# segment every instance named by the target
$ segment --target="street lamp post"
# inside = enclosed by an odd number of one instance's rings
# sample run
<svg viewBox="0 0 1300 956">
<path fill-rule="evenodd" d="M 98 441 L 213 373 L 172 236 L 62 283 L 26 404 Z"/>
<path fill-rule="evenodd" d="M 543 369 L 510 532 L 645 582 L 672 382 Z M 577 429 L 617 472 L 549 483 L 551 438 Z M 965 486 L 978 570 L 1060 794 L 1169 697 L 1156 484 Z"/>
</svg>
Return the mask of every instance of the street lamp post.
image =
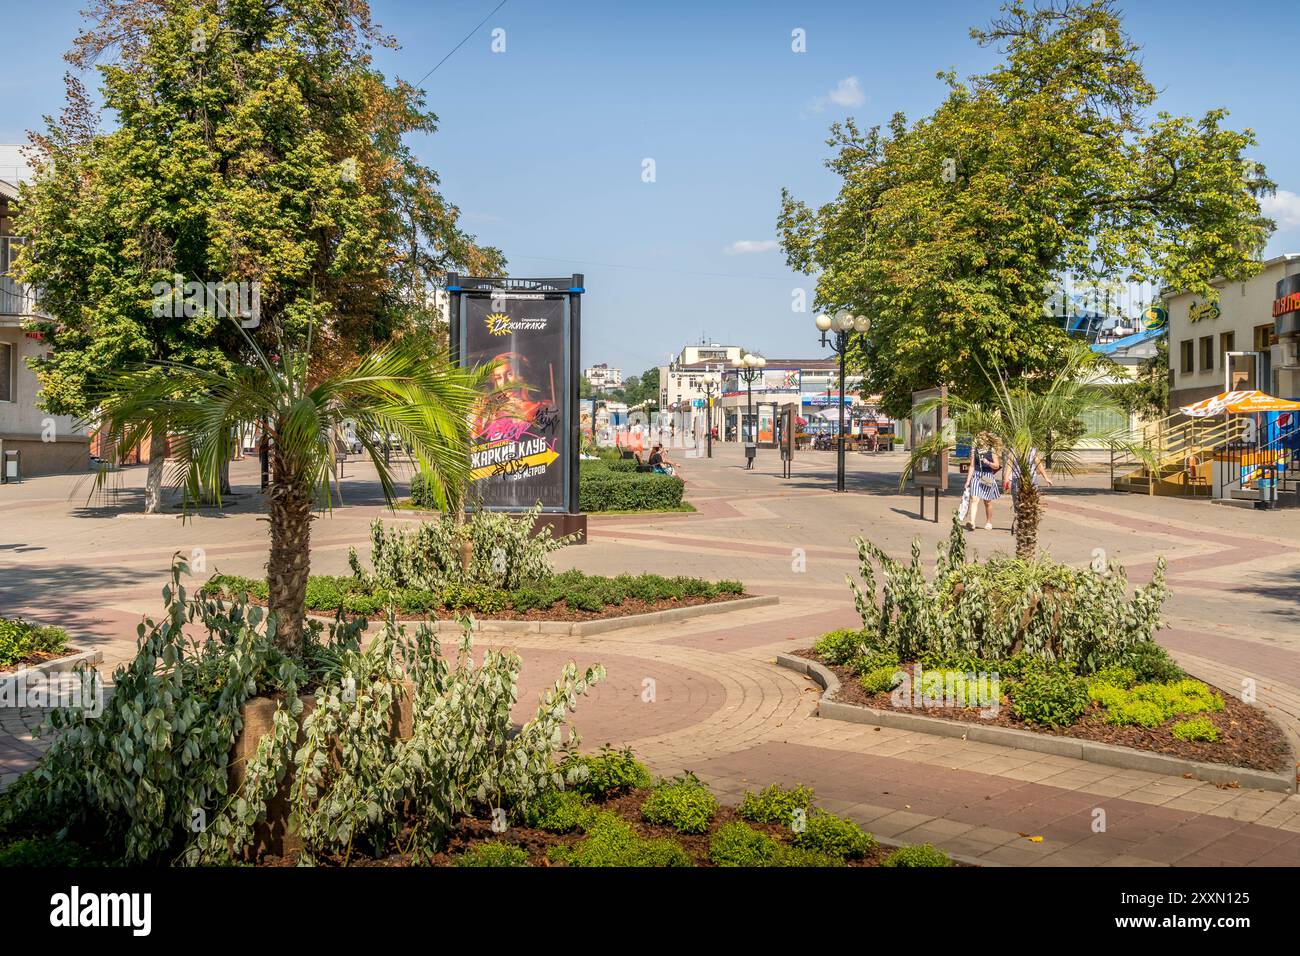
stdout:
<svg viewBox="0 0 1300 956">
<path fill-rule="evenodd" d="M 706 369 L 702 379 L 706 393 L 706 437 L 707 457 L 712 459 L 713 404 L 714 394 L 720 391 L 721 372 L 711 370 Z"/>
<path fill-rule="evenodd" d="M 747 388 L 747 407 L 745 419 L 753 428 L 752 384 L 761 374 L 767 360 L 761 356 L 750 353 L 746 353 L 743 357 L 735 359 L 733 363 L 739 378 L 746 382 Z M 745 441 L 746 461 L 746 470 L 752 470 L 754 459 L 756 455 L 756 430 L 751 434 L 750 439 Z M 744 439 L 745 428 L 742 422 L 741 434 Z"/>
<path fill-rule="evenodd" d="M 837 437 L 837 466 L 836 491 L 845 492 L 845 393 L 846 359 L 851 333 L 856 332 L 864 334 L 870 330 L 870 319 L 865 316 L 854 316 L 844 311 L 832 317 L 823 313 L 816 316 L 815 324 L 821 335 L 821 345 L 832 349 L 839 357 L 839 433 Z M 835 334 L 833 339 L 827 337 L 833 329 Z"/>
</svg>

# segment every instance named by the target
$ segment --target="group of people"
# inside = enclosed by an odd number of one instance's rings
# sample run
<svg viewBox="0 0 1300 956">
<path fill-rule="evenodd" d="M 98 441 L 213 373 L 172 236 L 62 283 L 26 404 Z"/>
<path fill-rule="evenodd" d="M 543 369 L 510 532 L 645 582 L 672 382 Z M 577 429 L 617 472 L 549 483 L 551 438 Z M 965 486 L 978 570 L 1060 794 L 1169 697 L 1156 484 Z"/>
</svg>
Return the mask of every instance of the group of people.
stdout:
<svg viewBox="0 0 1300 956">
<path fill-rule="evenodd" d="M 985 520 L 984 530 L 993 530 L 992 517 L 992 502 L 998 500 L 1004 491 L 1009 491 L 1013 499 L 1013 518 L 1020 491 L 1019 463 L 1012 456 L 1004 477 L 999 480 L 999 473 L 1004 471 L 1005 451 L 1000 442 L 988 432 L 979 432 L 972 442 L 966 489 L 970 496 L 969 508 L 965 516 L 967 529 L 974 530 L 976 526 L 977 501 L 982 502 Z M 1030 448 L 1028 456 L 1028 463 L 1033 485 L 1036 489 L 1054 485 L 1036 448 Z"/>
</svg>

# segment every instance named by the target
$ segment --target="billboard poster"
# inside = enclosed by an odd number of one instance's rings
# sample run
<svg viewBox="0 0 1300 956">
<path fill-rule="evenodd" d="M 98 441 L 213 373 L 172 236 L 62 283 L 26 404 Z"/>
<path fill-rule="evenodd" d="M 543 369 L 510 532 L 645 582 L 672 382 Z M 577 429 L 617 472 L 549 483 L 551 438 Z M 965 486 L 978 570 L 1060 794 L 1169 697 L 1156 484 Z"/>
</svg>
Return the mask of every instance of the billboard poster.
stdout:
<svg viewBox="0 0 1300 956">
<path fill-rule="evenodd" d="M 579 421 L 581 434 L 590 440 L 594 439 L 596 420 L 594 399 L 581 399 L 579 403 Z"/>
<path fill-rule="evenodd" d="M 913 398 L 911 447 L 915 449 L 946 433 L 947 392 L 946 387 L 914 391 Z M 946 491 L 948 482 L 948 452 L 945 448 L 934 455 L 921 458 L 912 474 L 913 483 L 920 488 L 930 487 Z"/>
<path fill-rule="evenodd" d="M 565 428 L 567 396 L 566 344 L 568 336 L 567 298 L 539 293 L 500 293 L 462 298 L 463 360 L 468 365 L 497 363 L 488 387 L 475 409 L 471 429 L 470 457 L 475 497 L 488 508 L 527 509 L 540 502 L 544 509 L 567 511 L 566 462 L 571 451 Z"/>
</svg>

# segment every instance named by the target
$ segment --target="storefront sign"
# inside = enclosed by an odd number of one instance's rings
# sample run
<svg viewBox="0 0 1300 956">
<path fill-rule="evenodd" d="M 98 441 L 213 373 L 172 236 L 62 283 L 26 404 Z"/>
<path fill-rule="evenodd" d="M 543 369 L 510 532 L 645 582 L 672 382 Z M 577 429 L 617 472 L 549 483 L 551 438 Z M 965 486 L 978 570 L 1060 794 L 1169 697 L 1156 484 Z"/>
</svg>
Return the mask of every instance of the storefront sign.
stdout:
<svg viewBox="0 0 1300 956">
<path fill-rule="evenodd" d="M 1193 303 L 1189 308 L 1188 316 L 1190 322 L 1195 323 L 1205 319 L 1216 319 L 1220 317 L 1221 312 L 1217 303 L 1210 303 Z"/>
<path fill-rule="evenodd" d="M 1275 335 L 1286 335 L 1300 333 L 1300 273 L 1277 281 L 1272 313 L 1276 321 Z"/>
</svg>

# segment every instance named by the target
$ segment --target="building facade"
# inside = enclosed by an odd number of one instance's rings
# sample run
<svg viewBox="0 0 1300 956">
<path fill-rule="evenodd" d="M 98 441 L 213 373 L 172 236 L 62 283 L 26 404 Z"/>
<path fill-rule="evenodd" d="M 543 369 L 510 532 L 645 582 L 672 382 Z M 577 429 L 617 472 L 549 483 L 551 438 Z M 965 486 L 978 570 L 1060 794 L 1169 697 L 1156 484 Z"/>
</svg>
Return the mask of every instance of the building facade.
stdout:
<svg viewBox="0 0 1300 956">
<path fill-rule="evenodd" d="M 1266 261 L 1260 274 L 1243 283 L 1214 283 L 1220 296 L 1217 304 L 1185 292 L 1165 294 L 1169 328 L 1169 360 L 1171 372 L 1170 411 L 1231 389 L 1255 389 L 1286 399 L 1300 398 L 1300 360 L 1297 356 L 1297 335 L 1300 330 L 1300 296 L 1287 306 L 1288 288 L 1300 293 L 1300 254 L 1286 254 Z"/>
<path fill-rule="evenodd" d="M 623 374 L 621 369 L 609 367 L 606 363 L 599 363 L 583 371 L 583 375 L 596 392 L 605 392 L 623 385 Z"/>
<path fill-rule="evenodd" d="M 39 407 L 40 388 L 38 380 L 28 362 L 46 355 L 47 347 L 39 333 L 25 329 L 25 323 L 42 317 L 34 290 L 7 275 L 23 243 L 14 233 L 13 218 L 18 198 L 18 183 L 29 174 L 17 146 L 0 146 L 0 464 L 0 471 L 8 475 L 15 466 L 22 477 L 88 470 L 89 462 L 89 440 L 86 430 L 70 417 L 50 415 Z"/>
</svg>

